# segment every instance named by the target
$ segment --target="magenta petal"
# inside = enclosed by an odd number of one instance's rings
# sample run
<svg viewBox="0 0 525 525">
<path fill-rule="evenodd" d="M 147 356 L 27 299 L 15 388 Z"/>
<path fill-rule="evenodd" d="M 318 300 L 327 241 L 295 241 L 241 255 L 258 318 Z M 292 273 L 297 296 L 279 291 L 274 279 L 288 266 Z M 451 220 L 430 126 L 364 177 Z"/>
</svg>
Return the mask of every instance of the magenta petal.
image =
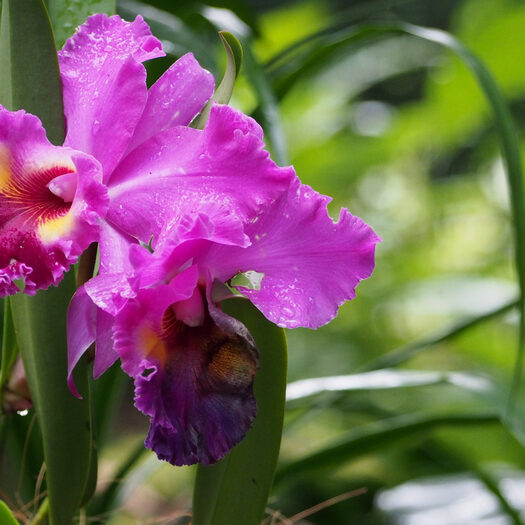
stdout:
<svg viewBox="0 0 525 525">
<path fill-rule="evenodd" d="M 64 107 L 67 129 L 65 144 L 95 156 L 102 164 L 104 171 L 104 181 L 108 178 L 124 152 L 140 119 L 147 99 L 146 72 L 141 63 L 146 60 L 164 55 L 159 41 L 151 35 L 149 28 L 139 15 L 134 22 L 125 22 L 120 17 L 98 14 L 90 17 L 65 44 L 59 56 L 63 87 Z"/>
<path fill-rule="evenodd" d="M 176 220 L 184 215 L 192 215 L 211 203 L 227 209 L 241 221 L 254 217 L 261 206 L 273 200 L 286 188 L 294 172 L 289 168 L 280 168 L 273 163 L 264 147 L 261 128 L 250 118 L 227 106 L 214 105 L 204 131 L 183 127 L 173 128 L 156 135 L 138 147 L 123 160 L 113 174 L 110 190 L 112 205 L 107 218 L 114 224 L 131 235 L 136 236 L 148 243 L 151 235 L 157 236 L 168 219 Z"/>
<path fill-rule="evenodd" d="M 113 331 L 114 317 L 100 309 L 97 309 L 96 324 L 96 346 L 93 373 L 95 380 L 99 377 L 118 359 L 118 355 L 114 349 L 113 336 Z"/>
<path fill-rule="evenodd" d="M 221 244 L 241 246 L 246 246 L 250 245 L 250 239 L 244 232 L 244 225 L 240 219 L 228 209 L 212 203 L 203 203 L 193 215 L 185 215 L 166 222 L 158 238 L 154 240 L 153 247 L 157 251 L 165 251 L 172 246 L 178 246 L 187 241 L 206 240 Z"/>
<path fill-rule="evenodd" d="M 106 212 L 108 204 L 107 192 L 101 181 L 101 167 L 95 159 L 83 153 L 49 144 L 39 119 L 22 111 L 10 112 L 0 106 L 0 296 L 17 292 L 13 280 L 25 277 L 25 293 L 30 294 L 59 282 L 63 274 L 89 244 L 98 238 L 100 223 Z"/>
<path fill-rule="evenodd" d="M 118 314 L 115 321 L 115 348 L 122 361 L 122 367 L 127 374 L 133 377 L 143 372 L 141 363 L 149 360 L 158 348 L 158 341 L 157 332 L 162 329 L 162 319 L 165 311 L 170 305 L 190 298 L 197 284 L 198 274 L 196 267 L 192 267 L 177 276 L 176 281 L 168 285 L 160 285 L 154 288 L 139 290 L 135 299 L 129 301 Z"/>
<path fill-rule="evenodd" d="M 100 274 L 87 281 L 84 286 L 86 292 L 97 307 L 111 315 L 116 315 L 130 298 L 134 297 L 135 293 L 130 284 L 126 275 L 121 273 L 115 274 Z"/>
<path fill-rule="evenodd" d="M 134 238 L 122 232 L 106 221 L 101 226 L 99 241 L 100 265 L 100 273 L 118 273 L 129 274 L 133 273 L 133 268 L 130 263 L 129 258 L 129 252 L 132 246 L 138 245 L 138 241 Z"/>
<path fill-rule="evenodd" d="M 74 368 L 84 353 L 95 340 L 97 308 L 91 300 L 82 286 L 77 290 L 70 303 L 67 316 L 68 367 L 68 385 L 72 393 L 77 397 L 81 397 L 78 392 L 74 383 L 73 374 Z"/>
<path fill-rule="evenodd" d="M 332 220 L 326 211 L 329 198 L 319 194 L 296 179 L 280 199 L 263 211 L 256 221 L 247 225 L 245 230 L 253 242 L 247 249 L 214 245 L 199 263 L 210 268 L 213 276 L 225 281 L 238 272 L 252 270 L 264 274 L 260 290 L 239 288 L 264 314 L 268 319 L 280 326 L 291 328 L 300 326 L 316 328 L 328 322 L 336 316 L 338 307 L 346 301 L 355 297 L 355 288 L 360 281 L 369 277 L 374 267 L 375 245 L 380 239 L 369 226 L 343 208 L 338 222 Z"/>
<path fill-rule="evenodd" d="M 149 90 L 147 102 L 128 149 L 130 151 L 143 142 L 163 130 L 180 125 L 187 126 L 200 111 L 213 94 L 214 86 L 214 80 L 212 75 L 201 67 L 192 54 L 188 53 L 175 62 L 159 79 Z"/>
</svg>

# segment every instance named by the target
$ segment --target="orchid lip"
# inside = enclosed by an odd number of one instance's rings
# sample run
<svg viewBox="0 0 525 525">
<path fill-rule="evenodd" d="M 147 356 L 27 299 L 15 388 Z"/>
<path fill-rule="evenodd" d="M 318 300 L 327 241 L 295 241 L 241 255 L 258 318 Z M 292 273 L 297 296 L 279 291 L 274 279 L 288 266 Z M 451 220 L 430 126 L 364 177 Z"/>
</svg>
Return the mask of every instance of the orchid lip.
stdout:
<svg viewBox="0 0 525 525">
<path fill-rule="evenodd" d="M 179 280 L 176 287 L 162 285 L 140 291 L 135 299 L 130 300 L 116 317 L 114 334 L 116 349 L 121 358 L 123 369 L 135 379 L 135 406 L 150 418 L 150 430 L 145 446 L 154 450 L 159 458 L 175 465 L 199 463 L 208 464 L 216 462 L 244 437 L 255 417 L 256 403 L 253 394 L 253 382 L 258 363 L 258 354 L 252 339 L 234 321 L 218 323 L 206 299 L 207 291 L 198 282 L 197 269 L 189 269 Z M 175 294 L 169 299 L 170 290 Z"/>
<path fill-rule="evenodd" d="M 47 168 L 43 168 L 30 172 L 27 177 L 14 177 L 4 182 L 1 192 L 10 208 L 15 212 L 23 216 L 26 223 L 35 223 L 59 217 L 66 214 L 69 210 L 72 199 L 70 200 L 59 194 L 58 188 L 65 185 L 59 186 L 55 181 L 74 175 L 69 166 L 54 166 Z"/>
<path fill-rule="evenodd" d="M 47 187 L 51 193 L 60 198 L 67 203 L 71 203 L 75 196 L 77 188 L 77 174 L 74 172 L 70 172 L 57 176 L 48 183 Z"/>
<path fill-rule="evenodd" d="M 97 238 L 100 225 L 100 218 L 105 215 L 108 205 L 107 189 L 102 185 L 100 164 L 92 157 L 82 152 L 50 144 L 39 118 L 23 111 L 11 112 L 0 105 L 0 296 L 17 294 L 23 287 L 23 293 L 33 295 L 39 290 L 58 284 L 64 274 L 77 260 L 81 252 Z"/>
</svg>

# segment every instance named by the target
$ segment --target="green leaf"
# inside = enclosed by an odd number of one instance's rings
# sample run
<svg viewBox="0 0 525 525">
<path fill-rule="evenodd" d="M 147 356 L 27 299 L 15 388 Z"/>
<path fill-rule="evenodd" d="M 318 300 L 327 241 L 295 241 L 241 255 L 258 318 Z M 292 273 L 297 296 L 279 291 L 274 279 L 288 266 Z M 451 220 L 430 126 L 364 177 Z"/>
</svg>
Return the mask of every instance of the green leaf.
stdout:
<svg viewBox="0 0 525 525">
<path fill-rule="evenodd" d="M 2 466 L 2 474 L 0 478 L 0 492 L 7 500 L 28 503 L 34 502 L 35 494 L 35 481 L 38 477 L 44 461 L 40 431 L 34 410 L 30 410 L 26 416 L 22 416 L 12 413 L 6 414 L 0 417 L 0 462 Z"/>
<path fill-rule="evenodd" d="M 220 31 L 219 35 L 227 54 L 227 67 L 223 78 L 215 93 L 215 100 L 221 104 L 227 104 L 229 101 L 233 92 L 234 84 L 237 77 L 242 66 L 243 56 L 243 52 L 242 47 L 239 41 L 233 34 L 226 31 Z"/>
<path fill-rule="evenodd" d="M 452 324 L 441 329 L 435 333 L 421 340 L 409 343 L 391 351 L 377 358 L 361 367 L 361 371 L 381 369 L 396 366 L 408 360 L 423 351 L 459 335 L 476 326 L 489 320 L 502 315 L 510 311 L 519 306 L 519 300 L 513 300 L 475 317 L 469 318 Z"/>
<path fill-rule="evenodd" d="M 201 112 L 195 119 L 191 126 L 199 129 L 203 129 L 208 119 L 214 101 L 226 105 L 229 101 L 233 92 L 234 85 L 242 64 L 243 53 L 241 44 L 233 34 L 220 30 L 219 35 L 226 51 L 227 57 L 227 65 L 225 73 L 221 82 L 216 89 L 214 96 L 210 99 Z"/>
<path fill-rule="evenodd" d="M 246 45 L 245 62 L 245 72 L 246 76 L 254 88 L 258 99 L 259 105 L 256 117 L 260 122 L 265 131 L 268 143 L 275 161 L 278 165 L 283 166 L 288 165 L 289 163 L 286 141 L 279 114 L 278 102 L 272 87 L 267 77 L 258 61 L 252 51 L 250 45 Z"/>
<path fill-rule="evenodd" d="M 525 525 L 521 518 L 519 510 L 514 507 L 510 500 L 500 488 L 498 481 L 493 476 L 490 472 L 483 468 L 476 465 L 472 465 L 471 469 L 473 473 L 497 499 L 502 510 L 514 525 Z"/>
<path fill-rule="evenodd" d="M 0 501 L 0 524 L 5 525 L 19 525 L 19 522 L 17 521 L 12 513 L 5 503 L 1 500 Z"/>
<path fill-rule="evenodd" d="M 0 103 L 10 110 L 24 109 L 40 118 L 46 130 L 48 139 L 56 145 L 64 142 L 64 122 L 62 98 L 62 89 L 55 43 L 48 16 L 42 0 L 3 0 L 0 27 L 0 70 L 2 74 L 0 81 Z"/>
<path fill-rule="evenodd" d="M 66 319 L 68 303 L 75 290 L 73 271 L 65 276 L 60 287 L 39 292 L 34 298 L 19 293 L 10 300 L 17 337 L 42 435 L 51 521 L 52 525 L 69 525 L 87 492 L 92 488 L 94 454 L 90 405 L 87 389 L 87 366 L 85 362 L 80 365 L 76 379 L 81 392 L 86 395 L 82 401 L 73 397 L 66 384 L 67 370 Z M 64 123 L 61 84 L 54 38 L 44 5 L 41 0 L 3 0 L 0 33 L 0 63 L 3 75 L 0 90 L 0 101 L 10 109 L 24 109 L 40 117 L 51 140 L 60 144 L 64 137 Z"/>
<path fill-rule="evenodd" d="M 395 6 L 401 7 L 405 4 L 414 2 L 411 0 L 369 0 L 365 3 L 358 3 L 347 9 L 337 11 L 337 22 L 333 25 L 316 32 L 310 34 L 280 51 L 265 64 L 265 70 L 272 71 L 280 66 L 287 67 L 290 63 L 295 55 L 302 53 L 303 58 L 312 53 L 312 49 L 324 47 L 327 40 L 332 41 L 341 40 L 341 33 L 344 29 L 376 16 L 379 13 L 387 13 Z M 319 42 L 323 43 L 322 47 Z"/>
<path fill-rule="evenodd" d="M 19 350 L 14 331 L 14 327 L 9 300 L 4 300 L 4 315 L 3 330 L 2 345 L 0 367 L 0 412 L 2 405 L 2 388 L 9 378 Z"/>
<path fill-rule="evenodd" d="M 410 437 L 418 436 L 438 427 L 449 426 L 466 427 L 499 423 L 499 418 L 496 414 L 491 413 L 487 414 L 464 414 L 442 415 L 411 414 L 374 422 L 360 428 L 351 431 L 335 442 L 310 455 L 285 465 L 276 472 L 276 483 L 282 482 L 285 478 L 302 475 L 313 470 L 339 466 L 346 462 L 366 454 L 376 452 L 394 443 Z"/>
<path fill-rule="evenodd" d="M 198 467 L 193 500 L 193 525 L 229 525 L 242 522 L 243 525 L 260 525 L 272 483 L 279 452 L 283 422 L 287 364 L 285 335 L 283 330 L 271 323 L 249 302 L 239 298 L 223 302 L 225 311 L 245 324 L 254 338 L 260 353 L 260 367 L 255 377 L 254 390 L 258 406 L 258 413 L 253 426 L 243 441 L 239 444 L 224 458 L 215 465 Z"/>
<path fill-rule="evenodd" d="M 514 121 L 501 91 L 489 70 L 478 57 L 465 46 L 451 35 L 443 31 L 405 24 L 394 26 L 393 30 L 414 35 L 422 39 L 437 43 L 451 50 L 460 57 L 476 79 L 492 111 L 495 125 L 500 141 L 505 169 L 510 190 L 511 212 L 514 235 L 514 253 L 520 291 L 519 306 L 520 315 L 518 352 L 510 399 L 518 393 L 525 354 L 525 205 L 520 147 Z"/>
<path fill-rule="evenodd" d="M 287 402 L 293 402 L 303 400 L 311 396 L 325 392 L 343 392 L 380 390 L 426 386 L 446 384 L 479 391 L 489 391 L 494 387 L 487 377 L 472 373 L 411 370 L 382 369 L 380 370 L 355 374 L 304 379 L 289 383 L 287 387 Z"/>
<path fill-rule="evenodd" d="M 47 6 L 55 35 L 56 45 L 60 50 L 67 38 L 73 35 L 75 28 L 85 22 L 88 16 L 95 13 L 105 13 L 110 15 L 116 13 L 116 0 L 46 0 Z"/>
<path fill-rule="evenodd" d="M 449 447 L 438 442 L 430 441 L 430 451 L 432 456 L 440 465 L 457 472 L 468 471 L 484 485 L 486 489 L 492 493 L 499 502 L 502 511 L 514 525 L 524 525 L 519 512 L 514 506 L 511 500 L 500 487 L 500 481 L 494 473 L 479 465 L 471 459 L 454 451 Z M 429 444 L 428 440 L 424 450 L 428 452 Z"/>
<path fill-rule="evenodd" d="M 90 405 L 88 395 L 88 365 L 82 360 L 76 371 L 75 380 L 80 393 L 84 395 L 84 400 L 75 399 L 66 384 L 67 366 L 66 318 L 69 300 L 75 290 L 74 275 L 70 271 L 65 277 L 59 288 L 52 287 L 45 291 L 39 291 L 35 297 L 19 294 L 11 298 L 15 325 L 19 344 L 42 435 L 46 468 L 46 476 L 52 525 L 69 525 L 90 487 L 93 474 L 91 468 L 94 454 Z"/>
</svg>

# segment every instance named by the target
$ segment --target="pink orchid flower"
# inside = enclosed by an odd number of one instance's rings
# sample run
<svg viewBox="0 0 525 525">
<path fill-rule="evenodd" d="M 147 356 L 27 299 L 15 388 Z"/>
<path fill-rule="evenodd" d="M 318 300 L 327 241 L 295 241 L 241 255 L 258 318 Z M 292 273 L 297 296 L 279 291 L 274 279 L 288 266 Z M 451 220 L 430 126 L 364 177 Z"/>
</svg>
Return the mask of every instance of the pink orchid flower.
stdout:
<svg viewBox="0 0 525 525">
<path fill-rule="evenodd" d="M 372 274 L 377 236 L 369 226 L 343 208 L 337 223 L 327 213 L 328 199 L 302 184 L 291 167 L 277 167 L 264 148 L 262 128 L 252 119 L 227 106 L 214 105 L 204 131 L 188 127 L 213 93 L 213 79 L 189 53 L 176 62 L 148 91 L 143 61 L 163 55 L 160 45 L 140 16 L 131 24 L 115 16 L 94 15 L 80 28 L 59 53 L 67 134 L 64 146 L 51 146 L 37 117 L 0 108 L 0 295 L 17 293 L 16 280 L 25 278 L 26 294 L 56 283 L 92 241 L 100 242 L 100 273 L 79 288 L 72 301 L 68 317 L 69 386 L 76 393 L 71 372 L 83 353 L 96 340 L 94 374 L 97 378 L 120 357 L 124 371 L 135 379 L 137 408 L 150 417 L 150 430 L 146 443 L 161 458 L 175 464 L 214 463 L 244 437 L 255 417 L 256 407 L 252 386 L 258 359 L 255 344 L 244 326 L 221 311 L 220 304 L 233 277 L 240 273 L 259 277 L 255 287 L 236 286 L 237 290 L 250 299 L 270 321 L 284 327 L 318 327 L 332 320 L 341 304 L 354 297 L 357 284 Z"/>
</svg>

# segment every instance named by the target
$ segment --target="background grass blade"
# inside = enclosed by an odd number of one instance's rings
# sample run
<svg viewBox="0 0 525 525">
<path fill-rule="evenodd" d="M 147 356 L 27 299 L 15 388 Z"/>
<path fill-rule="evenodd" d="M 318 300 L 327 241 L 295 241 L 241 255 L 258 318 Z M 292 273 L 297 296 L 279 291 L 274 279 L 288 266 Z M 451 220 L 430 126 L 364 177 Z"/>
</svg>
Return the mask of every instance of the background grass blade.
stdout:
<svg viewBox="0 0 525 525">
<path fill-rule="evenodd" d="M 406 344 L 379 357 L 361 367 L 360 371 L 374 370 L 397 366 L 415 356 L 428 348 L 439 344 L 455 337 L 478 325 L 501 315 L 505 314 L 518 307 L 520 303 L 518 299 L 502 305 L 481 315 L 458 322 L 449 327 L 444 328 L 424 339 Z"/>
<path fill-rule="evenodd" d="M 500 140 L 505 169 L 510 190 L 511 212 L 515 243 L 514 252 L 520 292 L 519 305 L 520 314 L 518 351 L 510 397 L 511 401 L 518 394 L 525 349 L 525 206 L 520 147 L 514 122 L 504 98 L 496 82 L 488 69 L 477 56 L 472 53 L 469 49 L 447 32 L 406 24 L 394 26 L 395 30 L 408 33 L 423 39 L 437 43 L 455 52 L 472 72 L 485 96 L 493 114 L 494 121 Z"/>
<path fill-rule="evenodd" d="M 261 124 L 265 132 L 266 140 L 276 163 L 281 166 L 285 166 L 289 164 L 289 160 L 285 136 L 280 119 L 277 99 L 269 81 L 257 59 L 252 52 L 250 44 L 248 42 L 245 47 L 245 72 L 248 79 L 257 94 L 259 105 L 256 112 L 255 117 Z"/>
<path fill-rule="evenodd" d="M 8 300 L 4 300 L 4 311 L 3 334 L 1 345 L 0 378 L 0 412 L 2 409 L 2 389 L 9 378 L 15 362 L 19 350 L 14 331 L 14 327 L 10 305 Z"/>
<path fill-rule="evenodd" d="M 279 483 L 292 476 L 298 476 L 316 469 L 325 469 L 339 465 L 365 454 L 375 452 L 398 441 L 408 438 L 412 438 L 435 428 L 443 426 L 456 426 L 463 428 L 470 426 L 484 425 L 498 423 L 500 419 L 496 414 L 481 414 L 427 415 L 416 414 L 401 416 L 394 418 L 375 422 L 350 432 L 335 443 L 327 446 L 319 451 L 286 465 L 279 469 L 276 474 L 275 482 Z"/>
<path fill-rule="evenodd" d="M 141 439 L 124 461 L 118 469 L 113 480 L 102 493 L 98 494 L 89 507 L 89 514 L 95 517 L 99 515 L 105 515 L 113 510 L 118 504 L 118 495 L 123 483 L 128 477 L 130 473 L 149 450 L 145 448 L 143 440 Z"/>
<path fill-rule="evenodd" d="M 234 523 L 243 523 L 243 525 L 260 525 L 272 483 L 279 452 L 284 412 L 287 359 L 284 331 L 268 321 L 264 317 L 251 303 L 242 299 L 233 299 L 225 303 L 225 311 L 245 324 L 254 338 L 260 353 L 260 367 L 256 375 L 254 389 L 258 407 L 258 414 L 253 426 L 244 440 L 216 465 L 206 467 L 198 466 L 194 492 L 193 513 L 193 525 L 230 525 Z"/>
<path fill-rule="evenodd" d="M 299 380 L 287 385 L 287 402 L 301 401 L 311 396 L 325 392 L 343 392 L 379 390 L 427 386 L 441 384 L 459 385 L 468 384 L 472 385 L 478 390 L 491 390 L 492 384 L 487 377 L 472 373 L 410 370 L 383 369 L 375 371 L 339 376 L 329 376 Z"/>
</svg>

